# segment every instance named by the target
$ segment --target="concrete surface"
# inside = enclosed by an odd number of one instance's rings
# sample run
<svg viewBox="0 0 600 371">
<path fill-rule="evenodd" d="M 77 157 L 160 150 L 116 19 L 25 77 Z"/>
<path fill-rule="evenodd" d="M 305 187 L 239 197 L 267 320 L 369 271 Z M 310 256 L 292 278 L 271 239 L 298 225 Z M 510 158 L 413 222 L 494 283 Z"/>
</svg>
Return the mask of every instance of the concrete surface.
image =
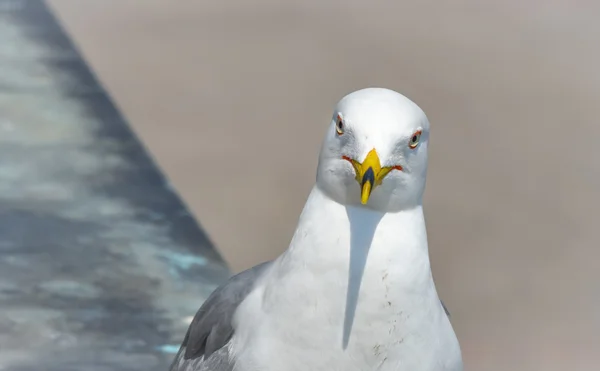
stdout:
<svg viewBox="0 0 600 371">
<path fill-rule="evenodd" d="M 278 254 L 286 247 L 314 178 L 317 151 L 335 102 L 347 92 L 367 86 L 383 86 L 398 90 L 417 102 L 427 113 L 433 126 L 426 208 L 433 268 L 439 290 L 451 310 L 468 370 L 590 370 L 600 361 L 600 280 L 597 220 L 600 152 L 597 145 L 600 132 L 597 116 L 600 93 L 600 42 L 599 3 L 580 1 L 437 2 L 283 1 L 51 0 L 50 2 L 101 79 L 150 150 L 236 271 Z"/>
<path fill-rule="evenodd" d="M 164 371 L 170 365 L 194 313 L 200 304 L 230 273 L 206 236 L 145 152 L 52 15 L 42 0 L 0 0 L 0 371 Z"/>
</svg>

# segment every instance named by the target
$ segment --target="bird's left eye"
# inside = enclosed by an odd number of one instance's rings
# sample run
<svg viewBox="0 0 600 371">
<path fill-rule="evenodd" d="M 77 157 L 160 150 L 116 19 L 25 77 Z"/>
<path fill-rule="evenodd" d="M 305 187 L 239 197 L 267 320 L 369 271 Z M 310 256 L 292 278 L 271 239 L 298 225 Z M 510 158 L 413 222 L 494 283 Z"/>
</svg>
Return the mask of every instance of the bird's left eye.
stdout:
<svg viewBox="0 0 600 371">
<path fill-rule="evenodd" d="M 419 142 L 422 132 L 423 131 L 419 130 L 415 132 L 410 139 L 409 143 L 409 147 L 412 149 L 416 148 L 419 143 Z"/>
</svg>

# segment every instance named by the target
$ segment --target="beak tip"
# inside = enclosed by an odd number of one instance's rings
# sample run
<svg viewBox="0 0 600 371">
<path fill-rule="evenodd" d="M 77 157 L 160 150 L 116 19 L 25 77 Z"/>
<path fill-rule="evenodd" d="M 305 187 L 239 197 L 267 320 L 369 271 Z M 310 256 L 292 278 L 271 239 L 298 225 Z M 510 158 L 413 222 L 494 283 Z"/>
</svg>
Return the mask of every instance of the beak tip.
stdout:
<svg viewBox="0 0 600 371">
<path fill-rule="evenodd" d="M 370 197 L 371 192 L 371 188 L 370 183 L 366 183 L 363 187 L 361 194 L 361 204 L 365 205 L 367 204 Z"/>
</svg>

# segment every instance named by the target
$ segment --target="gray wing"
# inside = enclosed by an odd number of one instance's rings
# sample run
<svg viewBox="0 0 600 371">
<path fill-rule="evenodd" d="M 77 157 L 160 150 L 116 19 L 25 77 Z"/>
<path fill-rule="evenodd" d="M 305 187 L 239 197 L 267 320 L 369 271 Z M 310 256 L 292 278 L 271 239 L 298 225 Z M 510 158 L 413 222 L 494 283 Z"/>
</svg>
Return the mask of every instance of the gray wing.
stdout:
<svg viewBox="0 0 600 371">
<path fill-rule="evenodd" d="M 234 332 L 231 321 L 238 306 L 252 290 L 257 279 L 272 262 L 268 261 L 231 277 L 228 281 L 214 291 L 203 304 L 198 311 L 189 327 L 179 351 L 170 367 L 170 371 L 231 371 L 234 365 L 229 358 L 228 344 Z"/>
</svg>

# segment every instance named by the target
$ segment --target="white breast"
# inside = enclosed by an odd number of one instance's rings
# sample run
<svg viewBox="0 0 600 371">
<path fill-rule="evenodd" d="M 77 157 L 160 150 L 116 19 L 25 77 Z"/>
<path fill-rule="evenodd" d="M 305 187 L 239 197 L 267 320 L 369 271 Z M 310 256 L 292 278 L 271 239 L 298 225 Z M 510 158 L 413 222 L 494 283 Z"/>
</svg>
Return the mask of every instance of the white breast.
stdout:
<svg viewBox="0 0 600 371">
<path fill-rule="evenodd" d="M 424 371 L 463 370 L 458 342 L 437 295 L 430 271 L 425 228 L 421 209 L 395 214 L 379 214 L 361 209 L 348 209 L 324 197 L 316 187 L 310 196 L 289 249 L 276 262 L 255 290 L 239 307 L 235 320 L 236 331 L 232 343 L 237 371 L 335 371 L 371 370 Z"/>
</svg>

